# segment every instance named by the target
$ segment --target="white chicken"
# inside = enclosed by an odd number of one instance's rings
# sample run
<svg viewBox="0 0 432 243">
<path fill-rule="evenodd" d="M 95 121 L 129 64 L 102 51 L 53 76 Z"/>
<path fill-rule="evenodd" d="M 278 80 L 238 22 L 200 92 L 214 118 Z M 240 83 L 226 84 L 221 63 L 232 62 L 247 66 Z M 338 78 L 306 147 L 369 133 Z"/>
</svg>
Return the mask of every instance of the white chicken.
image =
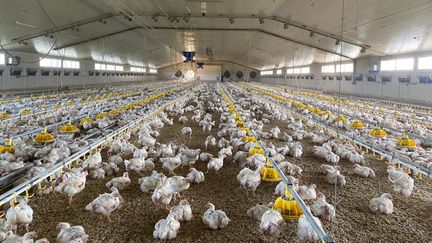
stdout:
<svg viewBox="0 0 432 243">
<path fill-rule="evenodd" d="M 331 221 L 335 218 L 336 214 L 336 212 L 334 206 L 326 202 L 324 194 L 318 192 L 317 199 L 311 207 L 313 214 L 318 217 L 324 220 Z"/>
<path fill-rule="evenodd" d="M 20 197 L 18 199 L 17 198 L 18 204 L 13 207 L 11 207 L 7 210 L 6 215 L 6 222 L 11 226 L 12 230 L 16 233 L 19 226 L 24 226 L 27 232 L 29 231 L 29 226 L 33 220 L 33 212 L 32 208 L 28 205 L 28 199 L 24 197 Z"/>
<path fill-rule="evenodd" d="M 112 221 L 110 215 L 112 212 L 121 207 L 121 196 L 117 188 L 113 187 L 114 188 L 111 188 L 112 193 L 107 193 L 101 194 L 84 208 L 86 210 L 96 214 L 100 214 L 106 217 L 111 224 Z"/>
<path fill-rule="evenodd" d="M 58 235 L 57 236 L 56 242 L 59 243 L 68 243 L 72 241 L 87 242 L 88 238 L 88 236 L 85 232 L 84 228 L 81 226 L 71 226 L 69 223 L 61 222 L 57 225 L 57 229 L 61 229 Z"/>
<path fill-rule="evenodd" d="M 339 170 L 335 170 L 330 172 L 326 175 L 326 181 L 331 184 L 334 185 L 340 186 L 344 186 L 346 183 L 346 181 L 345 176 L 342 175 Z"/>
<path fill-rule="evenodd" d="M 161 158 L 160 160 L 162 163 L 162 167 L 165 169 L 169 170 L 169 173 L 173 175 L 175 175 L 174 170 L 180 166 L 181 164 L 181 153 L 173 157 Z"/>
<path fill-rule="evenodd" d="M 180 222 L 179 222 L 175 219 L 173 214 L 168 214 L 167 218 L 159 220 L 156 224 L 153 232 L 153 236 L 155 239 L 168 240 L 174 239 L 177 237 L 177 233 L 180 228 Z"/>
<path fill-rule="evenodd" d="M 216 144 L 216 138 L 211 135 L 209 136 L 205 139 L 204 145 L 205 143 L 205 147 L 207 150 L 208 146 L 212 146 L 212 147 L 216 146 L 217 142 Z"/>
<path fill-rule="evenodd" d="M 258 204 L 248 209 L 247 214 L 250 217 L 260 222 L 263 215 L 266 211 L 270 210 L 273 205 L 273 203 L 269 203 L 269 205 L 264 205 Z"/>
<path fill-rule="evenodd" d="M 69 201 L 69 205 L 71 205 L 73 196 L 78 193 L 85 189 L 86 181 L 86 177 L 88 174 L 86 171 L 82 172 L 78 171 L 74 173 L 68 173 L 66 174 L 70 176 L 54 188 L 55 191 L 64 194 L 68 197 Z"/>
<path fill-rule="evenodd" d="M 320 239 L 318 235 L 307 219 L 305 215 L 301 215 L 298 221 L 298 226 L 297 235 L 299 238 L 301 242 L 316 242 Z M 312 216 L 316 224 L 320 227 L 322 227 L 321 221 L 316 217 Z"/>
<path fill-rule="evenodd" d="M 206 210 L 202 216 L 202 220 L 205 225 L 211 229 L 215 230 L 220 229 L 221 229 L 227 226 L 230 221 L 225 212 L 221 210 L 216 210 L 214 205 L 211 203 L 206 204 L 208 209 Z"/>
<path fill-rule="evenodd" d="M 371 168 L 364 166 L 358 165 L 360 164 L 355 164 L 354 167 L 354 174 L 359 175 L 359 176 L 367 178 L 368 177 L 375 177 L 375 173 Z"/>
<path fill-rule="evenodd" d="M 106 185 L 107 188 L 110 189 L 114 187 L 118 189 L 118 191 L 120 191 L 126 189 L 131 183 L 131 181 L 129 177 L 128 172 L 124 172 L 123 176 L 119 177 L 116 177 L 107 182 Z"/>
<path fill-rule="evenodd" d="M 102 163 L 102 159 L 100 151 L 97 151 L 97 152 L 91 155 L 83 162 L 82 166 L 84 169 L 88 169 L 92 170 L 96 169 L 98 165 Z"/>
<path fill-rule="evenodd" d="M 189 173 L 187 174 L 186 178 L 188 178 L 191 183 L 198 184 L 204 182 L 205 179 L 204 174 L 202 171 L 198 171 L 197 169 L 193 168 L 191 168 Z"/>
<path fill-rule="evenodd" d="M 180 201 L 178 205 L 171 208 L 170 210 L 170 214 L 173 214 L 173 217 L 178 221 L 181 223 L 184 222 L 191 221 L 192 217 L 193 217 L 192 210 L 190 204 L 187 199 L 184 199 Z"/>
<path fill-rule="evenodd" d="M 168 205 L 169 205 L 172 199 L 174 193 L 171 190 L 166 184 L 167 183 L 163 183 L 163 184 L 157 187 L 154 191 L 151 198 L 153 203 L 158 206 L 165 206 L 168 210 Z"/>
<path fill-rule="evenodd" d="M 282 230 L 282 226 L 284 225 L 284 220 L 281 214 L 278 210 L 269 209 L 262 215 L 259 228 L 261 233 L 262 233 L 264 238 L 270 240 L 268 241 L 275 242 L 280 236 L 280 234 Z"/>
<path fill-rule="evenodd" d="M 158 187 L 166 180 L 166 176 L 162 173 L 158 173 L 158 172 L 153 170 L 151 175 L 147 177 L 140 178 L 138 182 L 140 185 L 140 190 L 143 192 L 148 193 L 155 190 Z"/>
<path fill-rule="evenodd" d="M 377 213 L 386 214 L 390 214 L 394 212 L 394 208 L 393 203 L 391 199 L 391 195 L 387 193 L 383 193 L 380 197 L 376 198 L 372 198 L 369 202 L 369 208 L 372 212 Z"/>
<path fill-rule="evenodd" d="M 218 158 L 212 158 L 207 165 L 207 174 L 210 171 L 215 171 L 217 173 L 223 166 L 223 164 L 224 156 L 220 154 Z"/>
<path fill-rule="evenodd" d="M 311 184 L 308 186 L 302 185 L 297 187 L 297 192 L 302 199 L 307 201 L 308 200 L 315 200 L 317 196 L 316 191 L 316 186 L 315 184 Z"/>
<path fill-rule="evenodd" d="M 148 159 L 146 160 L 142 158 L 133 158 L 129 160 L 124 160 L 124 163 L 127 171 L 132 171 L 136 173 L 140 173 L 144 171 L 149 171 L 153 170 L 155 166 L 152 160 L 154 159 Z"/>
<path fill-rule="evenodd" d="M 255 172 L 248 168 L 246 167 L 241 170 L 237 176 L 237 180 L 240 184 L 242 188 L 247 190 L 248 193 L 248 191 L 252 191 L 253 195 L 255 195 L 255 192 L 261 181 L 260 174 L 260 166 Z"/>
<path fill-rule="evenodd" d="M 192 128 L 190 127 L 183 127 L 181 131 L 181 133 L 185 136 L 187 136 L 188 135 L 191 139 L 192 135 Z"/>
</svg>

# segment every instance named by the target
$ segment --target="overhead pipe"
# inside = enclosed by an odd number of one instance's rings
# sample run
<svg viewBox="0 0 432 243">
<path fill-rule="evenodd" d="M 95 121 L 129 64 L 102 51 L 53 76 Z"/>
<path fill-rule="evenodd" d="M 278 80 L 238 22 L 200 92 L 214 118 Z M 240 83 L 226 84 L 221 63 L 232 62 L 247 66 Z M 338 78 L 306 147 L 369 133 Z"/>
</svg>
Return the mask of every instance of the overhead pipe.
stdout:
<svg viewBox="0 0 432 243">
<path fill-rule="evenodd" d="M 214 18 L 220 19 L 221 18 L 228 19 L 232 18 L 237 19 L 253 19 L 258 21 L 261 20 L 268 20 L 278 22 L 284 24 L 285 30 L 287 26 L 291 26 L 323 36 L 334 39 L 336 41 L 338 40 L 349 44 L 357 46 L 361 48 L 368 49 L 372 46 L 365 44 L 359 42 L 359 41 L 347 39 L 347 38 L 328 32 L 321 30 L 315 28 L 301 23 L 276 16 L 267 16 L 245 15 L 225 15 L 219 14 L 221 15 L 208 15 L 204 16 L 198 15 L 173 15 L 180 18 L 186 17 L 199 18 L 205 18 L 209 19 Z M 161 15 L 158 13 L 151 14 L 147 13 L 145 14 L 140 14 L 137 16 L 144 17 L 152 17 L 156 15 L 159 17 L 166 17 Z"/>
<path fill-rule="evenodd" d="M 4 44 L 5 46 L 20 42 L 44 36 L 48 34 L 51 34 L 66 30 L 84 25 L 99 21 L 104 20 L 115 17 L 117 16 L 113 14 L 106 14 L 101 16 L 100 16 L 83 20 L 71 23 L 66 25 L 60 26 L 57 28 L 53 28 L 36 33 L 12 39 L 10 43 Z"/>
<path fill-rule="evenodd" d="M 255 28 L 198 28 L 193 29 L 196 31 L 249 31 L 262 33 L 268 35 L 275 37 L 294 43 L 305 46 L 335 55 L 351 60 L 355 60 L 353 58 L 346 55 L 329 50 L 310 44 L 306 43 L 274 33 L 259 29 Z M 139 29 L 146 29 L 143 27 L 134 27 L 128 29 L 96 37 L 86 40 L 57 47 L 53 50 L 58 50 L 78 45 L 86 43 L 108 37 Z M 152 29 L 159 30 L 167 30 L 186 31 L 190 31 L 190 28 L 176 27 L 178 28 L 170 27 L 152 27 Z"/>
</svg>

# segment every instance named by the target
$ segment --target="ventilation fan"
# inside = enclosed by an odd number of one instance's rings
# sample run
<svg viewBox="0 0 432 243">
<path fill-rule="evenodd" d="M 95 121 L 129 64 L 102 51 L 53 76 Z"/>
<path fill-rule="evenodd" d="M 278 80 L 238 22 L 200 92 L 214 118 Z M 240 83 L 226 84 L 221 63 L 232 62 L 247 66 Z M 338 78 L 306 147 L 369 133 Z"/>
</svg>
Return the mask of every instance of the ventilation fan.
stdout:
<svg viewBox="0 0 432 243">
<path fill-rule="evenodd" d="M 257 73 L 255 71 L 251 71 L 249 74 L 249 77 L 252 79 L 256 79 L 257 77 Z"/>
<path fill-rule="evenodd" d="M 178 78 L 182 77 L 182 71 L 178 70 L 175 72 L 175 76 Z"/>
<path fill-rule="evenodd" d="M 225 71 L 223 74 L 224 77 L 226 78 L 230 78 L 231 77 L 231 73 L 229 71 Z"/>
<path fill-rule="evenodd" d="M 238 71 L 236 74 L 237 79 L 242 79 L 244 75 L 242 71 Z"/>
</svg>

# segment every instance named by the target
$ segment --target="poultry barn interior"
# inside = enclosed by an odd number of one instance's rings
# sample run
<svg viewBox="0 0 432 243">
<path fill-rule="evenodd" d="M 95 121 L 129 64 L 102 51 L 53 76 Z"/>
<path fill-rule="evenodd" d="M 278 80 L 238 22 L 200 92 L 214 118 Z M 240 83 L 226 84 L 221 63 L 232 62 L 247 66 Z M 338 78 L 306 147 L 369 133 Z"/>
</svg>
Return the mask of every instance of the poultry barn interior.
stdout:
<svg viewBox="0 0 432 243">
<path fill-rule="evenodd" d="M 2 3 L 0 14 L 0 242 L 47 242 L 70 243 L 102 242 L 333 242 L 432 242 L 432 29 L 432 0 L 171 0 L 15 0 Z"/>
</svg>

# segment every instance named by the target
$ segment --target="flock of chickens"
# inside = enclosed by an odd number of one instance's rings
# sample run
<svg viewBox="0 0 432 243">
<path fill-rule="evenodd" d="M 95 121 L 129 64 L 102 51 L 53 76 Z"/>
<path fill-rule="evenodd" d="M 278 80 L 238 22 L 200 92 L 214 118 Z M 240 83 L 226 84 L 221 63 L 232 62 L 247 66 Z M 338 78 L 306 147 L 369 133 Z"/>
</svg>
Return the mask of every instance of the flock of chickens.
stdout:
<svg viewBox="0 0 432 243">
<path fill-rule="evenodd" d="M 255 142 L 246 140 L 247 132 L 239 128 L 223 97 L 223 89 L 213 84 L 201 84 L 194 87 L 188 99 L 180 99 L 155 118 L 142 124 L 135 130 L 116 139 L 106 151 L 95 151 L 83 161 L 60 175 L 44 189 L 40 189 L 40 195 L 54 191 L 67 197 L 69 204 L 73 207 L 73 197 L 84 190 L 88 179 L 99 180 L 109 177 L 112 179 L 105 184 L 107 192 L 98 196 L 83 209 L 89 213 L 104 216 L 108 222 L 112 222 L 110 215 L 123 206 L 124 202 L 121 191 L 136 185 L 144 194 L 149 194 L 149 198 L 156 207 L 167 211 L 167 215 L 155 224 L 153 234 L 154 239 L 169 240 L 176 238 L 183 223 L 193 220 L 193 205 L 187 197 L 182 197 L 192 185 L 204 182 L 206 176 L 219 173 L 228 159 L 237 165 L 239 169 L 237 180 L 241 188 L 254 195 L 261 182 L 262 167 L 266 165 L 267 157 L 259 153 L 249 156 L 249 151 L 257 146 Z M 334 221 L 336 217 L 335 206 L 326 201 L 325 195 L 318 191 L 316 184 L 304 185 L 299 182 L 303 169 L 293 162 L 289 162 L 289 156 L 297 158 L 303 155 L 301 140 L 308 138 L 318 145 L 313 148 L 313 155 L 322 159 L 321 171 L 325 176 L 327 183 L 343 187 L 346 183 L 345 176 L 341 174 L 338 163 L 341 158 L 352 162 L 354 174 L 363 177 L 375 177 L 374 171 L 365 165 L 364 155 L 351 145 L 338 141 L 317 128 L 307 121 L 296 120 L 293 116 L 264 101 L 241 90 L 229 87 L 227 91 L 237 98 L 235 106 L 247 125 L 266 146 L 270 154 L 290 181 L 313 215 L 316 223 L 321 226 L 321 221 Z M 33 219 L 33 211 L 25 197 L 18 197 L 16 205 L 8 209 L 5 220 L 0 220 L 0 240 L 7 242 L 31 242 L 38 237 L 34 231 L 28 232 Z M 206 134 L 217 128 L 217 137 L 210 135 L 202 142 L 204 149 L 192 149 L 183 144 L 170 143 L 164 144 L 157 141 L 162 129 L 175 123 L 186 124 L 189 120 L 198 124 Z M 280 211 L 272 208 L 272 202 L 267 205 L 255 205 L 247 210 L 247 215 L 259 222 L 259 230 L 266 241 L 277 241 L 286 225 Z M 41 156 L 47 163 L 52 164 L 73 153 L 71 146 L 79 148 L 88 144 L 86 140 L 77 141 L 57 139 L 53 145 L 45 148 L 45 156 Z M 208 201 L 206 211 L 201 214 L 202 223 L 210 229 L 214 230 L 226 228 L 231 221 L 225 212 Z M 411 195 L 415 181 L 404 171 L 391 166 L 387 170 L 389 179 L 394 185 L 394 191 L 407 197 Z M 91 236 L 87 235 L 84 228 L 78 225 L 73 226 L 65 222 L 58 222 L 57 242 L 86 242 Z M 380 197 L 372 198 L 369 203 L 370 210 L 376 213 L 389 214 L 394 211 L 390 193 L 383 193 Z M 312 242 L 320 239 L 304 215 L 299 217 L 297 234 L 300 240 Z M 148 110 L 158 107 L 162 103 L 156 102 L 143 110 L 124 116 L 122 122 L 145 115 Z M 272 119 L 289 122 L 287 129 L 267 128 Z M 283 181 L 275 186 L 275 195 L 283 196 L 287 187 Z M 186 138 L 193 139 L 193 128 L 184 126 L 180 132 Z M 178 167 L 188 167 L 190 172 L 183 176 L 175 174 Z M 30 171 L 29 177 L 42 172 L 43 163 Z M 195 167 L 195 163 L 207 163 L 207 171 L 200 171 Z M 130 172 L 143 176 L 134 183 L 129 176 Z M 211 147 L 219 150 L 217 157 L 205 151 Z M 22 225 L 28 233 L 21 236 L 16 235 Z M 271 142 L 276 140 L 284 145 L 276 146 Z M 221 115 L 218 121 L 212 116 L 217 113 Z M 48 242 L 45 238 L 34 242 Z M 27 151 L 28 147 L 17 147 L 21 149 Z M 164 171 L 155 171 L 156 166 Z"/>
</svg>

